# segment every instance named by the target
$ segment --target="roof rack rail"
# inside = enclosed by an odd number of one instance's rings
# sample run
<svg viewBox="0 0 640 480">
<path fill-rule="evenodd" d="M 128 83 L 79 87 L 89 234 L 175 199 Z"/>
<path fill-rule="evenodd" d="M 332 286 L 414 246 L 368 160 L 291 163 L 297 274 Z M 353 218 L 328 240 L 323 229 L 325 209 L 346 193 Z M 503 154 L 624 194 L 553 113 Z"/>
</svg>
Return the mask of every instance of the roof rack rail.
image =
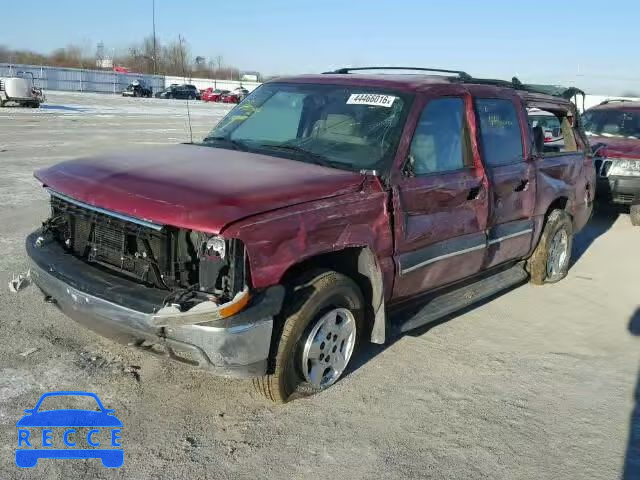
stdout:
<svg viewBox="0 0 640 480">
<path fill-rule="evenodd" d="M 472 77 L 467 73 L 463 71 L 434 68 L 412 67 L 403 67 L 391 66 L 389 67 L 379 66 L 373 67 L 350 67 L 340 68 L 334 71 L 322 72 L 325 74 L 348 74 L 354 71 L 373 70 L 395 70 L 416 71 L 420 71 L 455 74 L 461 79 L 471 79 Z"/>
<path fill-rule="evenodd" d="M 578 88 L 574 87 L 566 87 L 557 85 L 527 84 L 522 83 L 517 77 L 513 77 L 511 81 L 496 79 L 485 79 L 472 77 L 472 78 L 462 80 L 466 82 L 512 88 L 518 90 L 536 94 L 541 94 L 559 97 L 569 100 L 577 95 L 586 96 L 585 92 Z"/>
<path fill-rule="evenodd" d="M 598 105 L 603 105 L 611 103 L 624 102 L 633 102 L 633 100 L 629 99 L 607 99 L 603 101 Z"/>
<path fill-rule="evenodd" d="M 569 100 L 577 95 L 586 95 L 583 91 L 575 87 L 566 87 L 555 85 L 524 84 L 515 76 L 510 80 L 476 78 L 463 71 L 445 69 L 420 67 L 375 66 L 371 67 L 350 67 L 340 68 L 333 71 L 323 72 L 325 74 L 348 74 L 355 71 L 378 70 L 396 70 L 433 72 L 442 73 L 455 74 L 457 77 L 449 77 L 456 81 L 467 83 L 490 85 L 514 89 L 531 93 L 535 93 L 561 97 Z"/>
</svg>

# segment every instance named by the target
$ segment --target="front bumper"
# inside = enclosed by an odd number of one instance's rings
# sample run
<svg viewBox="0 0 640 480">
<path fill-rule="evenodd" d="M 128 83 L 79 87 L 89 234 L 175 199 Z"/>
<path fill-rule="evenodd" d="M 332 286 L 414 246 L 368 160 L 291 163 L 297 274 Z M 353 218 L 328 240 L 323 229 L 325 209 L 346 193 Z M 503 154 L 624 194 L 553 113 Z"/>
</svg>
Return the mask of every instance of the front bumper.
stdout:
<svg viewBox="0 0 640 480">
<path fill-rule="evenodd" d="M 166 293 L 105 272 L 67 253 L 57 242 L 47 241 L 36 247 L 36 241 L 40 234 L 39 230 L 27 237 L 26 246 L 31 265 L 31 275 L 34 282 L 67 316 L 97 333 L 121 343 L 194 366 L 209 370 L 218 375 L 233 377 L 251 377 L 263 375 L 266 371 L 271 341 L 273 318 L 281 308 L 284 292 L 281 286 L 272 287 L 253 297 L 249 306 L 235 315 L 210 322 L 186 325 L 158 327 L 155 312 L 163 306 L 162 298 Z"/>
<path fill-rule="evenodd" d="M 597 182 L 597 195 L 599 199 L 618 204 L 631 204 L 635 200 L 640 199 L 640 177 L 620 176 L 609 176 L 607 177 L 598 177 Z"/>
</svg>

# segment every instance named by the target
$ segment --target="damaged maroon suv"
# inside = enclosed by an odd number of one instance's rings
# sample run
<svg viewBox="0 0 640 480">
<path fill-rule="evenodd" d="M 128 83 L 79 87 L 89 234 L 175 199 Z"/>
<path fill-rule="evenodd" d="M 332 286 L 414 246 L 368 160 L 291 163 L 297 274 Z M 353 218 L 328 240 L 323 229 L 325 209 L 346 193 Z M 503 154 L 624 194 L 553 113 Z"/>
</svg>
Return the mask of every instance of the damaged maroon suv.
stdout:
<svg viewBox="0 0 640 480">
<path fill-rule="evenodd" d="M 640 102 L 621 100 L 608 100 L 586 111 L 582 118 L 585 131 L 595 154 L 595 166 L 597 174 L 597 200 L 622 205 L 629 205 L 632 224 L 640 227 Z"/>
<path fill-rule="evenodd" d="M 71 318 L 100 333 L 130 345 L 227 376 L 253 377 L 257 390 L 278 403 L 328 387 L 342 377 L 359 346 L 367 340 L 378 344 L 529 279 L 536 284 L 559 281 L 568 271 L 573 235 L 584 226 L 591 214 L 595 177 L 590 151 L 574 108 L 563 92 L 550 96 L 545 88 L 504 81 L 476 79 L 463 72 L 430 70 L 419 75 L 357 74 L 347 68 L 327 74 L 282 78 L 263 84 L 233 109 L 202 142 L 67 161 L 35 173 L 51 195 L 51 217 L 26 240 L 33 281 Z M 537 108 L 556 115 L 564 137 L 563 145 L 545 153 L 542 127 L 531 128 L 527 115 L 528 108 Z"/>
</svg>

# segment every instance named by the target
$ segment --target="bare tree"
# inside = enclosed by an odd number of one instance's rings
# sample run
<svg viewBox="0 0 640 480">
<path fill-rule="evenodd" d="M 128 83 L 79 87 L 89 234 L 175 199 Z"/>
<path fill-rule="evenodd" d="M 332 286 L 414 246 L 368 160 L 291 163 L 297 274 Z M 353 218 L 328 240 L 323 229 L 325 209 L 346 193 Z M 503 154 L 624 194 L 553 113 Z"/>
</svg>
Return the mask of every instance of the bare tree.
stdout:
<svg viewBox="0 0 640 480">
<path fill-rule="evenodd" d="M 218 55 L 209 59 L 199 56 L 193 59 L 188 43 L 182 38 L 164 44 L 151 35 L 134 44 L 114 55 L 113 62 L 118 65 L 124 66 L 132 71 L 142 73 L 156 73 L 179 76 L 184 76 L 186 71 L 188 76 L 196 75 L 201 78 L 224 79 L 240 79 L 240 71 L 236 67 L 225 65 L 222 55 Z M 63 48 L 56 49 L 47 55 L 24 50 L 13 50 L 0 45 L 0 62 L 19 64 L 48 65 L 64 67 L 84 68 L 90 65 L 95 65 L 96 53 L 78 45 L 69 45 Z"/>
</svg>

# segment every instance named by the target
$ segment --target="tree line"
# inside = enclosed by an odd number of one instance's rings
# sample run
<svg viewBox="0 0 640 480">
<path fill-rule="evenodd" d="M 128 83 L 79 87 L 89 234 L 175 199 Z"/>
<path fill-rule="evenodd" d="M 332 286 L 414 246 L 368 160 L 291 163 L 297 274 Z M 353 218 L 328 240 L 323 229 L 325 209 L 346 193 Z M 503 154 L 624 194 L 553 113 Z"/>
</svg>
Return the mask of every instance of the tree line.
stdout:
<svg viewBox="0 0 640 480">
<path fill-rule="evenodd" d="M 152 35 L 124 49 L 111 52 L 99 47 L 92 53 L 77 45 L 71 45 L 53 50 L 48 54 L 21 49 L 13 49 L 0 45 L 0 63 L 25 64 L 89 69 L 112 68 L 105 60 L 111 59 L 114 66 L 124 67 L 133 72 L 138 73 L 218 79 L 239 80 L 241 73 L 237 67 L 226 64 L 222 56 L 209 57 L 193 56 L 190 46 L 182 37 L 168 42 L 161 42 L 156 36 L 155 43 Z M 254 72 L 260 78 L 261 74 Z"/>
</svg>

